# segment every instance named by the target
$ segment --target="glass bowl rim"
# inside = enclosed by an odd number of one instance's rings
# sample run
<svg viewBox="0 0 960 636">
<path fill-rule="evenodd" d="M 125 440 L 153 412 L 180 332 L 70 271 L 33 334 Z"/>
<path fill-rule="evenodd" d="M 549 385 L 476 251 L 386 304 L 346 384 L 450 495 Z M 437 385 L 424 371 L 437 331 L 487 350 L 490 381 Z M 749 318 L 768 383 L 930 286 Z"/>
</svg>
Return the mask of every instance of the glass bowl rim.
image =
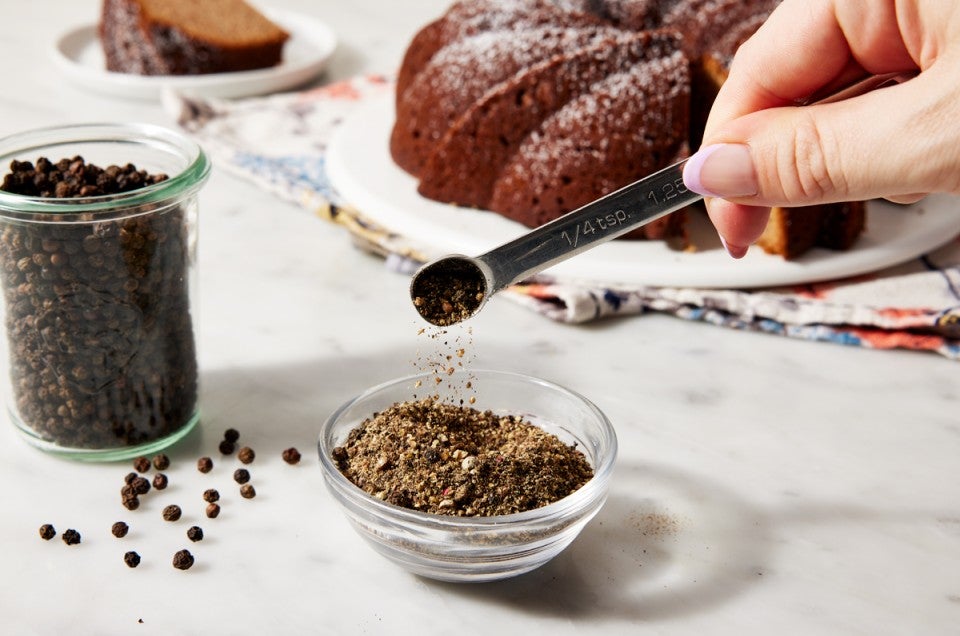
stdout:
<svg viewBox="0 0 960 636">
<path fill-rule="evenodd" d="M 118 206 L 134 207 L 188 196 L 205 182 L 211 172 L 211 162 L 201 146 L 181 133 L 160 125 L 145 123 L 85 123 L 52 126 L 23 131 L 0 138 L 0 158 L 8 158 L 13 154 L 34 150 L 40 152 L 44 147 L 65 144 L 120 142 L 153 146 L 177 151 L 186 158 L 188 165 L 178 173 L 161 182 L 123 193 L 74 198 L 37 197 L 10 193 L 0 190 L 0 215 L 28 220 L 35 214 L 65 214 L 73 215 L 82 213 L 115 212 Z"/>
<path fill-rule="evenodd" d="M 462 517 L 422 512 L 402 507 L 377 499 L 348 480 L 333 463 L 326 441 L 329 431 L 342 414 L 359 402 L 396 385 L 432 377 L 432 372 L 419 373 L 392 379 L 366 389 L 341 405 L 324 421 L 318 440 L 318 451 L 322 472 L 326 481 L 344 497 L 362 506 L 365 512 L 397 523 L 436 530 L 509 530 L 528 523 L 541 524 L 549 521 L 569 518 L 571 514 L 589 509 L 596 500 L 602 501 L 616 462 L 618 447 L 616 432 L 606 415 L 590 400 L 581 394 L 551 381 L 520 373 L 487 369 L 470 369 L 471 374 L 494 375 L 540 386 L 569 396 L 583 403 L 596 418 L 601 435 L 601 447 L 607 450 L 597 458 L 593 477 L 575 492 L 550 504 L 522 512 L 500 515 Z"/>
</svg>

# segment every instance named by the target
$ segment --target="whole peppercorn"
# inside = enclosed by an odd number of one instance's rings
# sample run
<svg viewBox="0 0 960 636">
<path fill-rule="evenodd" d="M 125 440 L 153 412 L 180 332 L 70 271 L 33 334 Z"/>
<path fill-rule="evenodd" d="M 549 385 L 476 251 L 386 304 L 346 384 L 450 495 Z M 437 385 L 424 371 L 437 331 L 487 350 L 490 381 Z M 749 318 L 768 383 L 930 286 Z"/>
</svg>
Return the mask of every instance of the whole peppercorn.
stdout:
<svg viewBox="0 0 960 636">
<path fill-rule="evenodd" d="M 205 513 L 208 518 L 216 518 L 220 513 L 220 506 L 215 503 L 211 503 L 206 506 Z"/>
<path fill-rule="evenodd" d="M 209 457 L 200 457 L 197 462 L 197 466 L 198 470 L 202 473 L 207 473 L 211 471 L 213 467 L 213 460 Z"/>
<path fill-rule="evenodd" d="M 125 484 L 120 491 L 121 497 L 125 499 L 131 497 L 136 497 L 138 493 L 135 486 L 133 481 L 129 484 Z"/>
<path fill-rule="evenodd" d="M 250 499 L 254 498 L 256 496 L 256 492 L 252 484 L 244 484 L 240 489 L 240 493 L 243 498 Z"/>
<path fill-rule="evenodd" d="M 168 505 L 163 509 L 162 514 L 163 519 L 167 521 L 173 522 L 179 520 L 181 516 L 182 512 L 180 507 L 176 505 Z"/>
<path fill-rule="evenodd" d="M 125 484 L 129 485 L 139 476 L 137 472 L 130 472 L 125 476 L 124 480 Z"/>
<path fill-rule="evenodd" d="M 147 458 L 142 456 L 135 459 L 133 465 L 135 470 L 139 473 L 145 473 L 149 471 L 150 467 L 150 460 Z"/>
<path fill-rule="evenodd" d="M 113 524 L 111 530 L 114 537 L 120 538 L 124 537 L 128 534 L 129 527 L 126 523 L 122 521 L 118 521 Z"/>
<path fill-rule="evenodd" d="M 207 489 L 203 494 L 203 499 L 209 503 L 213 503 L 219 500 L 219 492 L 215 489 Z"/>
<path fill-rule="evenodd" d="M 140 564 L 141 558 L 137 552 L 133 551 L 129 551 L 124 554 L 124 561 L 128 567 L 132 568 L 136 568 Z"/>
<path fill-rule="evenodd" d="M 158 473 L 154 476 L 153 483 L 153 487 L 158 490 L 164 490 L 168 484 L 168 480 L 167 476 L 163 473 Z"/>
<path fill-rule="evenodd" d="M 247 483 L 250 479 L 250 474 L 247 469 L 239 468 L 234 471 L 233 478 L 238 484 L 243 484 Z"/>
<path fill-rule="evenodd" d="M 39 534 L 43 539 L 48 541 L 56 536 L 56 531 L 53 525 L 49 524 L 43 524 L 39 529 Z"/>
<path fill-rule="evenodd" d="M 178 569 L 183 570 L 189 569 L 194 563 L 194 558 L 188 550 L 184 549 L 175 553 L 173 560 L 173 566 Z"/>
<path fill-rule="evenodd" d="M 226 455 L 230 455 L 234 452 L 235 448 L 235 444 L 227 440 L 222 440 L 219 444 L 219 450 L 221 454 Z"/>
<path fill-rule="evenodd" d="M 235 429 L 231 428 L 227 428 L 224 433 L 224 440 L 232 443 L 236 443 L 240 436 L 239 432 Z"/>
<path fill-rule="evenodd" d="M 157 470 L 162 471 L 168 469 L 170 465 L 170 461 L 169 457 L 162 453 L 157 455 L 153 459 L 153 465 Z"/>
<path fill-rule="evenodd" d="M 255 458 L 255 452 L 249 447 L 244 447 L 240 448 L 237 454 L 238 459 L 244 464 L 249 464 L 253 462 Z"/>
<path fill-rule="evenodd" d="M 69 529 L 64 532 L 62 536 L 62 540 L 68 545 L 75 545 L 81 543 L 81 536 L 79 532 L 74 529 Z"/>
<path fill-rule="evenodd" d="M 124 497 L 122 501 L 123 506 L 128 510 L 132 511 L 138 509 L 140 504 L 139 498 L 135 496 L 129 497 Z"/>
<path fill-rule="evenodd" d="M 193 526 L 187 530 L 187 534 L 188 538 L 193 542 L 197 542 L 203 540 L 204 536 L 203 531 L 199 526 Z"/>
<path fill-rule="evenodd" d="M 287 449 L 282 452 L 282 457 L 285 462 L 291 465 L 299 463 L 301 456 L 300 452 L 294 447 L 292 447 Z"/>
<path fill-rule="evenodd" d="M 138 477 L 130 484 L 137 495 L 142 495 L 147 493 L 150 489 L 150 481 L 143 477 Z"/>
</svg>

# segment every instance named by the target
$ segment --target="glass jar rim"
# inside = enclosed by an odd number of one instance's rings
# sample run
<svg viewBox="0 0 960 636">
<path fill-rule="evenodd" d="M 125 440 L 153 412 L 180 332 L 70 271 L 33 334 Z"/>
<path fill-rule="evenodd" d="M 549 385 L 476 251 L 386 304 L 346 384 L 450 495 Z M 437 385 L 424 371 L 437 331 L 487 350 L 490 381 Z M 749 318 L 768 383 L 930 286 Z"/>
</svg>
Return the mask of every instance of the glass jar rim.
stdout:
<svg viewBox="0 0 960 636">
<path fill-rule="evenodd" d="M 34 214 L 69 214 L 115 212 L 118 206 L 134 207 L 182 198 L 193 194 L 209 177 L 211 165 L 207 155 L 197 143 L 179 133 L 159 125 L 144 123 L 92 123 L 47 127 L 22 132 L 0 138 L 0 162 L 8 159 L 14 154 L 33 150 L 41 152 L 44 147 L 74 143 L 95 143 L 120 142 L 153 146 L 180 155 L 186 159 L 187 166 L 166 180 L 127 192 L 78 198 L 58 198 L 29 196 L 0 191 L 0 217 L 28 218 Z"/>
</svg>

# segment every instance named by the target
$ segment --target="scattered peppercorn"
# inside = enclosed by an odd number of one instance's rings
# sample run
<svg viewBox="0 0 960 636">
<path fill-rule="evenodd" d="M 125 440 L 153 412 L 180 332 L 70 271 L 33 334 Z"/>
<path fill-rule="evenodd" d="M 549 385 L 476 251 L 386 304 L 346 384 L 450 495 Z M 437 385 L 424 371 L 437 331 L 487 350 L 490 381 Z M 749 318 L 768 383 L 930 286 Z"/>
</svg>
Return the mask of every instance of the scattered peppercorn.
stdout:
<svg viewBox="0 0 960 636">
<path fill-rule="evenodd" d="M 233 478 L 238 484 L 243 484 L 247 483 L 250 479 L 250 472 L 246 469 L 240 468 L 234 471 Z"/>
<path fill-rule="evenodd" d="M 43 539 L 48 541 L 56 536 L 56 531 L 53 525 L 49 524 L 43 524 L 39 529 L 39 534 Z"/>
<path fill-rule="evenodd" d="M 234 452 L 235 448 L 235 444 L 227 440 L 222 440 L 219 444 L 219 450 L 221 454 L 226 455 L 230 455 Z"/>
<path fill-rule="evenodd" d="M 121 497 L 125 499 L 132 497 L 136 497 L 138 493 L 137 494 L 136 488 L 132 482 L 123 486 L 120 491 Z"/>
<path fill-rule="evenodd" d="M 203 540 L 204 536 L 203 530 L 197 526 L 193 526 L 187 530 L 187 534 L 188 538 L 193 542 L 197 542 Z"/>
<path fill-rule="evenodd" d="M 251 484 L 244 484 L 240 489 L 240 493 L 243 498 L 250 499 L 254 498 L 256 496 L 256 492 L 254 488 Z"/>
<path fill-rule="evenodd" d="M 194 558 L 188 550 L 184 549 L 175 553 L 173 560 L 173 566 L 178 569 L 183 570 L 189 569 L 194 563 Z"/>
<path fill-rule="evenodd" d="M 75 545 L 81 543 L 81 536 L 79 532 L 74 529 L 69 529 L 64 532 L 62 536 L 62 540 L 68 545 Z"/>
<path fill-rule="evenodd" d="M 227 428 L 224 433 L 224 440 L 232 443 L 236 443 L 240 436 L 239 432 L 235 429 L 231 428 Z"/>
<path fill-rule="evenodd" d="M 209 503 L 213 503 L 219 500 L 220 495 L 216 489 L 206 489 L 203 494 L 203 499 Z"/>
<path fill-rule="evenodd" d="M 124 497 L 122 501 L 124 507 L 131 511 L 138 509 L 140 504 L 138 497 L 134 496 L 130 497 Z"/>
<path fill-rule="evenodd" d="M 111 531 L 114 536 L 118 538 L 122 538 L 126 536 L 130 527 L 126 523 L 122 521 L 117 521 L 112 526 Z"/>
<path fill-rule="evenodd" d="M 255 452 L 249 447 L 244 446 L 238 451 L 237 456 L 240 461 L 245 464 L 249 464 L 253 462 L 255 458 Z"/>
<path fill-rule="evenodd" d="M 128 567 L 132 568 L 136 568 L 140 564 L 141 558 L 137 552 L 133 551 L 129 551 L 124 554 L 124 561 Z"/>
<path fill-rule="evenodd" d="M 138 477 L 130 484 L 137 495 L 141 495 L 145 494 L 149 491 L 151 486 L 149 480 L 143 477 Z"/>
<path fill-rule="evenodd" d="M 145 473 L 149 471 L 150 467 L 150 460 L 143 456 L 139 456 L 141 457 L 136 458 L 133 465 L 135 470 L 139 473 Z"/>
<path fill-rule="evenodd" d="M 296 448 L 292 447 L 287 449 L 282 452 L 282 457 L 285 462 L 292 465 L 299 463 L 301 456 L 300 452 Z"/>
<path fill-rule="evenodd" d="M 173 522 L 179 520 L 181 516 L 182 512 L 180 507 L 174 504 L 165 507 L 162 512 L 163 519 L 167 521 Z"/>
<path fill-rule="evenodd" d="M 213 467 L 213 460 L 209 457 L 200 457 L 197 462 L 197 466 L 198 470 L 202 473 L 207 473 L 211 471 Z"/>
<path fill-rule="evenodd" d="M 156 469 L 160 471 L 168 469 L 170 465 L 170 461 L 169 457 L 162 453 L 157 455 L 153 459 L 153 465 Z"/>
<path fill-rule="evenodd" d="M 168 480 L 167 476 L 163 473 L 158 473 L 154 476 L 153 483 L 153 487 L 158 490 L 164 490 L 168 484 Z"/>
<path fill-rule="evenodd" d="M 220 506 L 215 503 L 209 503 L 206 508 L 205 513 L 208 518 L 216 518 L 220 513 Z"/>
<path fill-rule="evenodd" d="M 125 484 L 129 485 L 130 484 L 139 476 L 137 472 L 130 472 L 125 476 L 124 480 Z"/>
</svg>

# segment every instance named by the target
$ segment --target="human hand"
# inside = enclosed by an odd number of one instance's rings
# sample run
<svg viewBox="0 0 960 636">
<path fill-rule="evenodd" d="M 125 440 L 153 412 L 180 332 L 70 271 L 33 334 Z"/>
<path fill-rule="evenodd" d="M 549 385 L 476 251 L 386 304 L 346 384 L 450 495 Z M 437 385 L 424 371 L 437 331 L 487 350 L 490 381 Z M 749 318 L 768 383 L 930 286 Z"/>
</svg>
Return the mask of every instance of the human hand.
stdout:
<svg viewBox="0 0 960 636">
<path fill-rule="evenodd" d="M 706 196 L 708 212 L 730 255 L 741 258 L 766 227 L 771 205 L 795 206 L 883 197 L 898 202 L 912 202 L 931 192 L 960 192 L 960 2 L 915 0 L 784 0 L 762 27 L 740 48 L 708 118 L 702 148 L 688 160 L 683 177 L 688 188 Z M 860 76 L 918 71 L 910 81 L 839 102 L 796 107 L 803 100 Z"/>
</svg>

